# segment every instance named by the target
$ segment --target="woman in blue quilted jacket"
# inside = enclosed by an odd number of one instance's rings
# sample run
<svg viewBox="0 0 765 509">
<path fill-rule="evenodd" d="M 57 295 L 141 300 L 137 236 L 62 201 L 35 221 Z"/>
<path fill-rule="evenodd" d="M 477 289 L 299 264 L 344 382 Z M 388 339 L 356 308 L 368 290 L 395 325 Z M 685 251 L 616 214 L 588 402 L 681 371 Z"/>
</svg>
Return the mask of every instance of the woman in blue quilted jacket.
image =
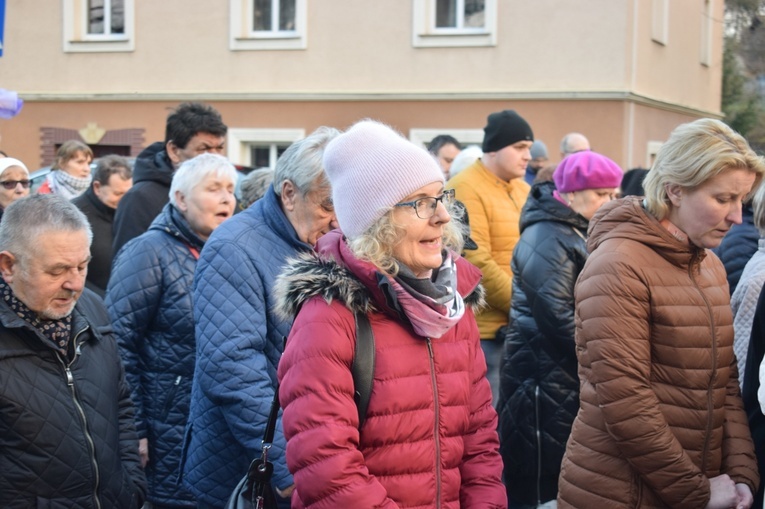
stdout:
<svg viewBox="0 0 765 509">
<path fill-rule="evenodd" d="M 170 201 L 153 222 L 147 232 L 126 244 L 117 255 L 107 290 L 106 302 L 115 331 L 135 405 L 141 459 L 145 467 L 149 486 L 148 499 L 154 508 L 175 508 L 196 507 L 194 497 L 178 482 L 183 435 L 188 415 L 192 378 L 195 365 L 195 338 L 192 299 L 192 284 L 199 253 L 214 229 L 233 214 L 235 206 L 234 188 L 238 173 L 226 158 L 213 154 L 203 154 L 183 163 L 174 175 L 169 193 Z"/>
</svg>

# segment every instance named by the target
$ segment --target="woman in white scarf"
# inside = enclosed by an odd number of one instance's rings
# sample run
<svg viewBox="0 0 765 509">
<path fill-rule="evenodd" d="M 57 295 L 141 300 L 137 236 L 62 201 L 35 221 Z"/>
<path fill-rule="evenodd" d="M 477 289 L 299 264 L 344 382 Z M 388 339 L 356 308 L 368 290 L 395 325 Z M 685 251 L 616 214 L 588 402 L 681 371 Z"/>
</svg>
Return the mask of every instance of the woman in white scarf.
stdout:
<svg viewBox="0 0 765 509">
<path fill-rule="evenodd" d="M 86 144 L 76 140 L 69 140 L 62 144 L 58 150 L 54 165 L 46 180 L 38 190 L 39 194 L 59 194 L 68 199 L 75 198 L 87 190 L 92 181 L 90 165 L 93 159 L 93 152 Z"/>
</svg>

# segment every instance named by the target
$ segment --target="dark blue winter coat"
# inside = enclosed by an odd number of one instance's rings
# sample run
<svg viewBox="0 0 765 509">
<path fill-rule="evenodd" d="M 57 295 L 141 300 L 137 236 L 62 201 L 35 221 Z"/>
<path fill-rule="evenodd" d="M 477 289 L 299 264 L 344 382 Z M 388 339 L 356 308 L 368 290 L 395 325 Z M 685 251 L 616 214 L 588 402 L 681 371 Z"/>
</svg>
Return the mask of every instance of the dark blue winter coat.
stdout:
<svg viewBox="0 0 765 509">
<path fill-rule="evenodd" d="M 713 250 L 723 263 L 726 271 L 731 296 L 733 294 L 746 264 L 757 250 L 760 234 L 754 224 L 752 203 L 748 203 L 742 209 L 742 223 L 732 227 L 719 246 Z"/>
<path fill-rule="evenodd" d="M 195 342 L 192 297 L 193 277 L 197 261 L 194 251 L 199 252 L 205 244 L 192 230 L 179 211 L 172 204 L 167 204 L 145 233 L 127 243 L 115 260 L 107 292 L 106 302 L 111 317 L 135 403 L 139 438 L 149 438 L 149 462 L 146 468 L 150 502 L 181 507 L 196 507 L 193 496 L 178 482 L 183 437 L 188 415 L 192 380 L 195 362 Z"/>
<path fill-rule="evenodd" d="M 505 481 L 510 501 L 534 506 L 556 498 L 561 463 L 572 424 L 579 408 L 579 385 L 575 347 L 574 300 L 574 285 L 587 257 L 586 236 L 588 221 L 553 197 L 554 183 L 544 182 L 533 186 L 522 212 L 520 223 L 521 235 L 512 257 L 513 285 L 510 320 L 505 341 L 505 348 L 500 375 L 500 395 L 498 404 L 500 447 L 505 469 Z"/>
<path fill-rule="evenodd" d="M 283 348 L 283 338 L 288 334 L 292 322 L 281 319 L 274 312 L 273 283 L 287 259 L 313 247 L 301 241 L 283 212 L 273 188 L 269 187 L 264 197 L 220 226 L 209 239 L 201 255 L 194 283 L 197 348 L 197 364 L 193 382 L 184 476 L 184 481 L 201 502 L 222 507 L 253 459 L 261 454 L 261 443 L 277 380 L 276 371 Z M 294 483 L 286 465 L 284 437 L 280 418 L 269 458 L 274 464 L 274 483 L 280 490 Z"/>
</svg>

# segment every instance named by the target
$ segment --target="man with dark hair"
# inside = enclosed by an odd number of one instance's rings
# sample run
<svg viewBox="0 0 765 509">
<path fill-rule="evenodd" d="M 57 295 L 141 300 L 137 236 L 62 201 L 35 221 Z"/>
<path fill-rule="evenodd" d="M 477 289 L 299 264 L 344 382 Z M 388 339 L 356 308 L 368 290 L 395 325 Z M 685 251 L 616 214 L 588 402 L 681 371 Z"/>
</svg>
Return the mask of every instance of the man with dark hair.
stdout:
<svg viewBox="0 0 765 509">
<path fill-rule="evenodd" d="M 460 143 L 453 137 L 446 134 L 442 134 L 433 138 L 427 146 L 427 150 L 435 157 L 441 168 L 447 180 L 450 176 L 450 170 L 453 160 L 462 149 Z"/>
<path fill-rule="evenodd" d="M 0 508 L 51 507 L 137 509 L 142 505 L 146 490 L 145 477 L 140 464 L 132 401 L 108 315 L 102 301 L 83 286 L 90 256 L 91 231 L 87 219 L 71 202 L 59 195 L 37 195 L 18 199 L 6 209 L 0 230 L 0 425 Z"/>
<path fill-rule="evenodd" d="M 181 104 L 167 119 L 165 141 L 153 143 L 139 154 L 135 164 L 134 185 L 121 201 L 116 213 L 114 225 L 113 253 L 117 254 L 120 248 L 128 241 L 146 231 L 151 223 L 169 200 L 168 194 L 173 173 L 181 163 L 198 155 L 207 152 L 223 154 L 227 127 L 223 122 L 220 114 L 212 107 L 203 104 L 190 102 Z"/>
<path fill-rule="evenodd" d="M 91 252 L 92 258 L 89 264 L 86 282 L 86 286 L 103 298 L 110 277 L 113 254 L 113 226 L 115 214 L 118 204 L 132 186 L 132 170 L 129 162 L 126 158 L 116 155 L 110 155 L 102 158 L 98 161 L 92 184 L 83 194 L 71 200 L 86 216 L 91 226 L 93 233 L 93 242 L 91 246 Z"/>
</svg>

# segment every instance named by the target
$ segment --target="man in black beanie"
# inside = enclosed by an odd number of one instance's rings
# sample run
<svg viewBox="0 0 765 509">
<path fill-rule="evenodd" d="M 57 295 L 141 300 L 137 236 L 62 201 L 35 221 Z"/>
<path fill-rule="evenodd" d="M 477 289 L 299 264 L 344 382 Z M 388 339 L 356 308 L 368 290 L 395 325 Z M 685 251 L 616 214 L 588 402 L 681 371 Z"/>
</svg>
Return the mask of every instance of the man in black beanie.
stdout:
<svg viewBox="0 0 765 509">
<path fill-rule="evenodd" d="M 482 271 L 488 306 L 476 317 L 488 368 L 487 376 L 492 388 L 494 405 L 496 406 L 499 388 L 499 368 L 504 340 L 504 331 L 508 322 L 512 287 L 511 259 L 513 250 L 520 236 L 519 223 L 521 211 L 527 197 L 530 187 L 524 180 L 527 165 L 531 159 L 530 148 L 534 140 L 532 128 L 515 110 L 506 110 L 489 114 L 484 130 L 483 157 L 448 181 L 448 187 L 455 189 L 456 198 L 464 204 L 470 217 L 471 237 L 477 245 L 478 249 L 465 251 L 465 257 Z"/>
</svg>

